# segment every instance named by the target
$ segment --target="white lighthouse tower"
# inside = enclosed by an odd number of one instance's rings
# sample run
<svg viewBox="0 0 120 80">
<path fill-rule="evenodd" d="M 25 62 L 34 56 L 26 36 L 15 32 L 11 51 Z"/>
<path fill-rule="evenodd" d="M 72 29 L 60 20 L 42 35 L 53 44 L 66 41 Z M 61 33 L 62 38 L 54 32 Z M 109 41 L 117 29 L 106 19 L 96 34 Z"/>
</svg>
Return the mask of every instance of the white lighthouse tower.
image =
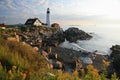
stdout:
<svg viewBox="0 0 120 80">
<path fill-rule="evenodd" d="M 46 21 L 47 26 L 51 27 L 50 26 L 50 9 L 48 7 L 47 10 Z"/>
</svg>

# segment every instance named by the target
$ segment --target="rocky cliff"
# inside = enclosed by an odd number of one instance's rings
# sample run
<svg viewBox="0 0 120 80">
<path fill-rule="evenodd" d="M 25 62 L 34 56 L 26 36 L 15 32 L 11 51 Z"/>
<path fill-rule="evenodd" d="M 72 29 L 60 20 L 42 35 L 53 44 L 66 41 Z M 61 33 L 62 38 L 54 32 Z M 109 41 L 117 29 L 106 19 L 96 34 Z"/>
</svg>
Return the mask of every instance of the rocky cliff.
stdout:
<svg viewBox="0 0 120 80">
<path fill-rule="evenodd" d="M 87 40 L 93 38 L 89 34 L 83 31 L 78 29 L 79 28 L 70 28 L 64 32 L 63 30 L 57 30 L 54 28 L 44 27 L 40 26 L 42 27 L 26 27 L 26 29 L 22 30 L 21 33 L 19 33 L 20 40 L 25 42 L 29 44 L 33 47 L 37 47 L 40 54 L 41 54 L 45 57 L 48 62 L 49 67 L 52 68 L 62 69 L 66 70 L 70 69 L 71 70 L 76 70 L 74 69 L 80 70 L 82 68 L 86 68 L 87 65 L 91 64 L 96 68 L 99 70 L 101 70 L 103 66 L 102 64 L 102 60 L 104 60 L 104 57 L 100 55 L 91 52 L 85 51 L 76 51 L 69 49 L 59 47 L 59 44 L 65 41 L 65 39 L 66 39 L 71 42 L 76 42 L 78 40 Z"/>
<path fill-rule="evenodd" d="M 116 46 L 112 46 L 111 51 L 112 49 L 112 52 L 110 56 L 110 58 L 113 64 L 113 66 L 120 77 L 120 45 L 114 45 Z"/>
</svg>

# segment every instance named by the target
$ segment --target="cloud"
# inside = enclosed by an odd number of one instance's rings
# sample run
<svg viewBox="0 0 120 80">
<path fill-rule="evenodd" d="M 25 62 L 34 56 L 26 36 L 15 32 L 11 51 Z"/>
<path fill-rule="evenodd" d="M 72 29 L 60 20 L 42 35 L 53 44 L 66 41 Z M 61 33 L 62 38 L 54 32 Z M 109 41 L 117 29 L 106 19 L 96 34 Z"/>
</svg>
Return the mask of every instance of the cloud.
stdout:
<svg viewBox="0 0 120 80">
<path fill-rule="evenodd" d="M 10 9 L 15 10 L 17 8 L 14 7 L 13 0 L 0 0 L 0 9 L 8 9 L 6 10 Z"/>
<path fill-rule="evenodd" d="M 0 17 L 2 16 L 6 16 L 8 20 L 9 17 L 9 21 L 11 19 L 17 19 L 24 20 L 31 17 L 37 17 L 43 20 L 44 18 L 45 20 L 46 12 L 46 8 L 48 8 L 49 6 L 51 13 L 51 18 L 54 20 L 78 20 L 95 21 L 110 21 L 110 19 L 115 21 L 117 20 L 115 19 L 120 20 L 120 11 L 118 10 L 120 7 L 120 1 L 118 0 L 85 0 L 0 0 Z"/>
<path fill-rule="evenodd" d="M 32 1 L 28 0 L 0 0 L 0 11 L 3 10 L 5 10 L 3 11 L 7 13 L 8 12 L 15 15 L 15 12 L 17 16 L 17 14 L 21 14 L 26 15 L 24 14 L 31 15 L 38 15 L 42 13 L 43 15 L 44 11 L 43 13 L 44 6 L 43 5 L 47 3 L 47 0 L 30 0 Z"/>
<path fill-rule="evenodd" d="M 46 8 L 48 5 L 48 0 L 0 0 L 0 17 L 5 16 L 8 18 L 3 20 L 3 18 L 1 18 L 0 22 L 4 21 L 4 20 L 8 23 L 15 23 L 17 21 L 19 22 L 19 20 L 25 20 L 28 18 L 33 17 L 37 17 L 43 19 L 45 15 Z M 17 20 L 16 21 L 13 21 L 9 19 Z M 24 21 L 20 21 L 22 22 Z"/>
<path fill-rule="evenodd" d="M 29 12 L 33 12 L 33 14 L 39 12 L 37 13 L 41 12 L 38 10 L 43 10 L 41 9 L 45 7 L 43 5 L 47 3 L 48 0 L 0 0 L 0 9 L 2 9 L 12 11 L 21 11 L 19 12 L 24 11 Z"/>
</svg>

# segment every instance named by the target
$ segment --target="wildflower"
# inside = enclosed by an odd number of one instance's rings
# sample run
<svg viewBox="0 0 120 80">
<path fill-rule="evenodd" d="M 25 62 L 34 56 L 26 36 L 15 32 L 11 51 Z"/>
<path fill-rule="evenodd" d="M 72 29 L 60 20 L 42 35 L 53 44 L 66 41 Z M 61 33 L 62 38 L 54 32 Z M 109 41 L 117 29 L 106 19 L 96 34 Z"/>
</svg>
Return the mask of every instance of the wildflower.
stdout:
<svg viewBox="0 0 120 80">
<path fill-rule="evenodd" d="M 8 74 L 12 74 L 12 71 L 10 70 L 9 69 Z"/>
<path fill-rule="evenodd" d="M 83 76 L 84 76 L 85 72 L 84 69 L 82 69 L 80 70 Z"/>
<path fill-rule="evenodd" d="M 12 70 L 15 70 L 17 67 L 16 66 L 12 66 Z"/>
<path fill-rule="evenodd" d="M 2 69 L 2 65 L 0 61 L 0 71 Z"/>
<path fill-rule="evenodd" d="M 2 67 L 0 64 L 0 69 L 1 71 Z"/>
<path fill-rule="evenodd" d="M 10 80 L 15 76 L 13 75 L 11 70 L 9 70 L 8 73 L 9 78 Z"/>
<path fill-rule="evenodd" d="M 89 65 L 88 64 L 87 69 L 92 70 L 95 68 L 91 65 Z"/>
<path fill-rule="evenodd" d="M 93 69 L 92 72 L 93 75 L 98 75 L 98 70 L 97 69 Z"/>
<path fill-rule="evenodd" d="M 76 69 L 73 73 L 73 76 L 78 76 L 78 71 Z"/>
<path fill-rule="evenodd" d="M 106 66 L 107 66 L 111 63 L 110 62 L 103 60 L 103 64 Z"/>
<path fill-rule="evenodd" d="M 26 79 L 26 73 L 22 73 L 21 71 L 20 76 L 23 80 Z"/>
</svg>

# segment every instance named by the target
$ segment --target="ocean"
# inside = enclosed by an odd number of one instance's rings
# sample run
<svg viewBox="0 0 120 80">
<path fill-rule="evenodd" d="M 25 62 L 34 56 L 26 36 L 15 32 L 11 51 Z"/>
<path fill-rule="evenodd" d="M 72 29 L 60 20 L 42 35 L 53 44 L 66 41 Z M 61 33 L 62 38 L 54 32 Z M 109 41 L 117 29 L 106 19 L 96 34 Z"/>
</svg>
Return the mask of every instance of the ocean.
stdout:
<svg viewBox="0 0 120 80">
<path fill-rule="evenodd" d="M 85 26 L 81 25 L 81 26 L 76 25 L 78 26 L 72 25 L 74 26 L 62 26 L 63 30 L 65 30 L 69 28 L 70 27 L 75 27 L 80 29 L 88 33 L 93 36 L 93 38 L 89 40 L 78 40 L 77 43 L 71 43 L 77 45 L 77 47 L 80 47 L 84 49 L 92 52 L 96 50 L 101 54 L 108 54 L 108 56 L 111 52 L 110 48 L 114 45 L 120 45 L 120 25 L 98 25 L 100 26 L 93 25 Z M 72 44 L 68 42 L 70 41 L 66 41 L 60 44 L 61 47 L 70 48 L 71 48 L 70 45 Z"/>
</svg>

